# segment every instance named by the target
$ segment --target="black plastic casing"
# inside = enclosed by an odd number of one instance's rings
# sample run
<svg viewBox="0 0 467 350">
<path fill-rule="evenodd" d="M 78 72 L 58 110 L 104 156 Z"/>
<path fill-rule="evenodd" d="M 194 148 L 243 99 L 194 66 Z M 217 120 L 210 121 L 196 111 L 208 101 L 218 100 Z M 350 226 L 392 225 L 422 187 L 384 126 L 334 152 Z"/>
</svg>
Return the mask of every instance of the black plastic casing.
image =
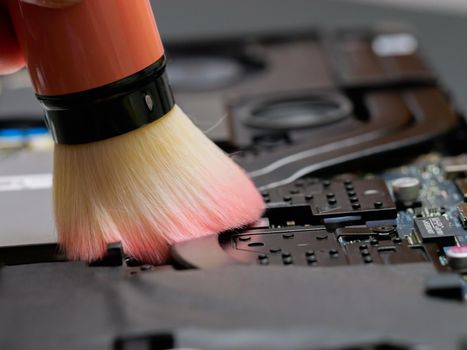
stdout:
<svg viewBox="0 0 467 350">
<path fill-rule="evenodd" d="M 173 107 L 175 103 L 171 89 L 169 85 L 165 67 L 165 57 L 162 58 L 146 68 L 130 76 L 104 86 L 82 92 L 57 96 L 46 96 L 36 95 L 45 112 L 45 120 L 55 142 L 59 144 L 80 144 L 98 141 L 121 135 L 146 125 L 166 115 Z"/>
</svg>

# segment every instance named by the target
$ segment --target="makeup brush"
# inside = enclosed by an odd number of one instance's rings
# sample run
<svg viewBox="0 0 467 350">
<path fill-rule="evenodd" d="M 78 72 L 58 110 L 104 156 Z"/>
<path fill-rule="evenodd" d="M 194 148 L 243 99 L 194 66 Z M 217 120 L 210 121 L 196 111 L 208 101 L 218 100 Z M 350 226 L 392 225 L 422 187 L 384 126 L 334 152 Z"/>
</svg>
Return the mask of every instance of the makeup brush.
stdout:
<svg viewBox="0 0 467 350">
<path fill-rule="evenodd" d="M 27 63 L 36 94 L 45 111 L 47 124 L 55 142 L 53 184 L 54 214 L 59 242 L 69 259 L 97 260 L 104 255 L 108 243 L 121 241 L 124 251 L 140 261 L 157 264 L 168 260 L 169 244 L 246 225 L 258 219 L 265 208 L 261 196 L 244 171 L 240 168 L 198 129 L 175 103 L 166 75 L 164 51 L 148 0 L 85 0 L 66 8 L 52 9 L 10 0 L 9 5 L 18 38 Z"/>
</svg>

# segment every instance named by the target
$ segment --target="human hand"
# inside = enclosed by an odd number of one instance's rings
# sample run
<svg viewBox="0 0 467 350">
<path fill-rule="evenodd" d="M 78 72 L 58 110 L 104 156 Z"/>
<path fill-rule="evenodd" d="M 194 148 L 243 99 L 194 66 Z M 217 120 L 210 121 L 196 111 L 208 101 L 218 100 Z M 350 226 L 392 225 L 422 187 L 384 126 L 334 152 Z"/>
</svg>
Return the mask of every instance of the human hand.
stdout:
<svg viewBox="0 0 467 350">
<path fill-rule="evenodd" d="M 24 67 L 25 63 L 11 20 L 9 17 L 7 2 L 10 1 L 21 1 L 39 6 L 51 8 L 61 8 L 71 6 L 82 0 L 0 0 L 0 74 L 7 74 L 12 73 Z"/>
</svg>

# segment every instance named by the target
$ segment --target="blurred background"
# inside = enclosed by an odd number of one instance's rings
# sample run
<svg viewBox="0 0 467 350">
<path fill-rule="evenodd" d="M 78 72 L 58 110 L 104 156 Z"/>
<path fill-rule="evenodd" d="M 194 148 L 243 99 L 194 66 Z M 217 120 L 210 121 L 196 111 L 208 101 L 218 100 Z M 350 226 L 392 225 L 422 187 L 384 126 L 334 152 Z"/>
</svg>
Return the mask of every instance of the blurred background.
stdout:
<svg viewBox="0 0 467 350">
<path fill-rule="evenodd" d="M 351 1 L 356 1 L 372 3 L 377 4 L 386 4 L 394 6 L 398 6 L 408 8 L 424 8 L 442 11 L 454 12 L 461 11 L 467 11 L 467 3 L 463 0 L 446 0 L 442 1 L 432 0 L 413 0 L 409 1 L 401 0 L 348 0 Z"/>
</svg>

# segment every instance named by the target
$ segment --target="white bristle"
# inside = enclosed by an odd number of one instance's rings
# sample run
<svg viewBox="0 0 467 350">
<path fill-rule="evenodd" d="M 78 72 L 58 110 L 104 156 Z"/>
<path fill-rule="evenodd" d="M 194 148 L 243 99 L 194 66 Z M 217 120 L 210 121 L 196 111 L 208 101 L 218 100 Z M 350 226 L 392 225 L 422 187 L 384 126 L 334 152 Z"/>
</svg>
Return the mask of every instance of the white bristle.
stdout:
<svg viewBox="0 0 467 350">
<path fill-rule="evenodd" d="M 168 247 L 171 243 L 197 237 L 248 224 L 258 219 L 264 208 L 262 198 L 246 174 L 200 131 L 192 123 L 179 107 L 175 106 L 166 116 L 144 127 L 123 135 L 102 141 L 79 145 L 55 145 L 54 165 L 54 208 L 58 238 L 69 259 L 93 260 L 104 256 L 107 243 L 121 241 L 125 252 L 143 261 L 159 263 L 167 259 Z"/>
</svg>

